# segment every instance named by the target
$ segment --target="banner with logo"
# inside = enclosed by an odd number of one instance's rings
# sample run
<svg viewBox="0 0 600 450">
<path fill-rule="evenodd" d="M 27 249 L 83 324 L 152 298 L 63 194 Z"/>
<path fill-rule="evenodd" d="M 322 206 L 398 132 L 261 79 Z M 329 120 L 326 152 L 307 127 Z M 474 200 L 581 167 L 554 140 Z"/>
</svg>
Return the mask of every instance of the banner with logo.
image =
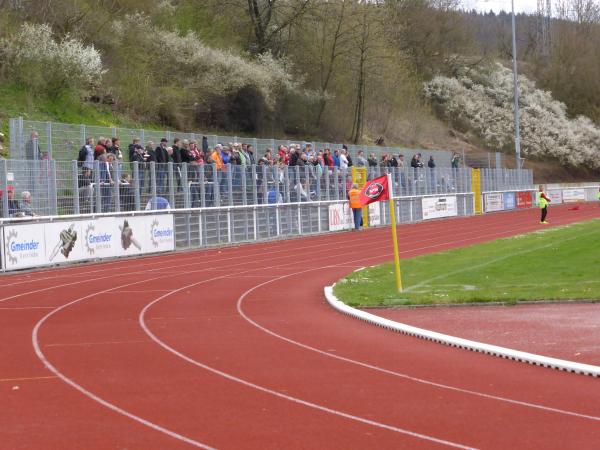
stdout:
<svg viewBox="0 0 600 450">
<path fill-rule="evenodd" d="M 528 191 L 520 191 L 522 192 L 517 192 L 516 197 L 516 203 L 517 208 L 521 209 L 526 208 L 530 208 L 533 206 L 532 199 L 532 193 Z"/>
<path fill-rule="evenodd" d="M 81 232 L 84 254 L 86 259 L 104 258 L 116 256 L 115 248 L 120 239 L 119 234 L 115 232 L 115 218 L 107 217 L 84 221 L 81 222 Z"/>
<path fill-rule="evenodd" d="M 360 193 L 360 201 L 361 205 L 365 206 L 371 203 L 385 200 L 389 199 L 388 176 L 384 175 L 367 181 Z"/>
<path fill-rule="evenodd" d="M 485 196 L 485 211 L 487 212 L 502 211 L 504 208 L 504 197 L 502 193 L 486 193 Z"/>
<path fill-rule="evenodd" d="M 29 224 L 25 225 L 4 226 L 4 244 L 5 268 L 9 270 L 39 266 L 46 264 L 46 257 L 44 235 L 44 224 Z"/>
<path fill-rule="evenodd" d="M 458 216 L 457 207 L 457 203 L 456 196 L 446 196 L 444 197 L 426 197 L 422 198 L 422 211 L 424 220 L 438 218 L 454 216 Z"/>
<path fill-rule="evenodd" d="M 561 190 L 548 190 L 547 193 L 548 198 L 550 198 L 551 202 L 551 204 L 558 204 L 563 203 L 563 199 L 562 195 L 563 191 Z"/>
<path fill-rule="evenodd" d="M 83 221 L 72 221 L 68 222 L 52 222 L 44 224 L 40 224 L 43 228 L 43 233 L 45 244 L 45 263 L 60 263 L 72 261 L 78 261 L 87 258 L 85 250 L 85 243 L 83 239 L 82 226 Z"/>
<path fill-rule="evenodd" d="M 503 194 L 504 196 L 503 201 L 504 199 L 504 209 L 507 210 L 511 210 L 516 208 L 516 197 L 514 192 L 507 192 Z"/>
<path fill-rule="evenodd" d="M 381 207 L 380 203 L 372 203 L 368 205 L 369 221 L 369 226 L 377 226 L 381 225 Z"/>
<path fill-rule="evenodd" d="M 563 189 L 562 194 L 563 202 L 566 203 L 572 202 L 585 201 L 586 197 L 585 193 L 585 189 L 582 188 L 578 189 Z"/>
<path fill-rule="evenodd" d="M 349 229 L 352 229 L 354 225 L 353 220 L 352 211 L 347 202 L 343 203 L 329 205 L 329 231 L 337 231 Z"/>
<path fill-rule="evenodd" d="M 3 253 L 4 268 L 10 270 L 92 259 L 98 259 L 121 256 L 139 255 L 158 252 L 173 251 L 175 246 L 174 216 L 169 214 L 152 216 L 106 217 L 90 220 L 62 221 L 34 224 L 22 224 L 4 227 Z"/>
</svg>

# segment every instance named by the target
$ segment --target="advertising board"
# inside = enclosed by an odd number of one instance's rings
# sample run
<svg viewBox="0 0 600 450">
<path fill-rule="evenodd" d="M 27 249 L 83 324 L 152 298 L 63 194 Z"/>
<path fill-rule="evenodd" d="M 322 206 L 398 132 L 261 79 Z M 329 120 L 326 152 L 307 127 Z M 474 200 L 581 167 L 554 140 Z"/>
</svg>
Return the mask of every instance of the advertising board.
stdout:
<svg viewBox="0 0 600 450">
<path fill-rule="evenodd" d="M 456 196 L 444 196 L 442 197 L 426 197 L 422 198 L 422 212 L 424 220 L 444 217 L 457 216 L 457 205 Z"/>
<path fill-rule="evenodd" d="M 585 201 L 586 197 L 584 187 L 579 189 L 563 189 L 562 194 L 563 202 L 566 203 Z"/>
<path fill-rule="evenodd" d="M 502 211 L 504 208 L 504 197 L 502 193 L 486 193 L 485 196 L 485 211 L 487 212 Z"/>
<path fill-rule="evenodd" d="M 516 197 L 516 204 L 517 208 L 521 209 L 526 208 L 530 208 L 533 206 L 532 197 L 532 193 L 529 191 L 520 191 L 522 192 L 517 192 Z"/>
<path fill-rule="evenodd" d="M 514 192 L 507 192 L 503 194 L 504 196 L 503 201 L 504 199 L 504 210 L 511 210 L 516 208 L 516 197 Z"/>
<path fill-rule="evenodd" d="M 352 211 L 350 208 L 348 203 L 340 203 L 336 204 L 329 205 L 329 231 L 337 231 L 349 229 L 353 228 L 353 222 Z"/>
<path fill-rule="evenodd" d="M 547 195 L 550 199 L 551 200 L 551 204 L 559 204 L 563 203 L 562 190 L 548 190 Z"/>
</svg>

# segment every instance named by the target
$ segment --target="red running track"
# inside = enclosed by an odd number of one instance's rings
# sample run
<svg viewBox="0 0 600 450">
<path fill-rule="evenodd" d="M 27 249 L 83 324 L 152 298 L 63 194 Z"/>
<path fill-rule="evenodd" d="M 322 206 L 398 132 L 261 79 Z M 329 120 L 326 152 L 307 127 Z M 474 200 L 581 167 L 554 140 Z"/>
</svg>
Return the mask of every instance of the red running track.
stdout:
<svg viewBox="0 0 600 450">
<path fill-rule="evenodd" d="M 600 440 L 600 392 L 597 379 L 556 371 L 438 345 L 362 323 L 331 310 L 324 301 L 323 288 L 358 267 L 390 260 L 389 229 L 375 229 L 362 233 L 341 233 L 286 241 L 134 259 L 2 277 L 0 300 L 0 449 L 180 449 L 189 448 L 262 449 L 326 448 L 337 449 L 403 448 L 572 449 L 595 448 Z M 536 210 L 399 226 L 403 258 L 538 229 Z M 553 226 L 599 216 L 599 210 L 586 207 L 575 213 L 559 207 L 550 209 Z"/>
</svg>

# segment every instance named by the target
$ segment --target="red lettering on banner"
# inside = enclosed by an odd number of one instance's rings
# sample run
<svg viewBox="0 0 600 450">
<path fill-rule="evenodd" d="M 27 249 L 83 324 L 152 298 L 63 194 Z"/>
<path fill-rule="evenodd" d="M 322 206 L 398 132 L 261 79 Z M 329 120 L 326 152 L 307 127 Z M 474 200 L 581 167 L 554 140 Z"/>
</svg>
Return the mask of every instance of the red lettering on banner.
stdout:
<svg viewBox="0 0 600 450">
<path fill-rule="evenodd" d="M 523 209 L 524 208 L 528 208 L 532 207 L 532 196 L 531 192 L 522 191 L 517 193 L 517 208 Z"/>
</svg>

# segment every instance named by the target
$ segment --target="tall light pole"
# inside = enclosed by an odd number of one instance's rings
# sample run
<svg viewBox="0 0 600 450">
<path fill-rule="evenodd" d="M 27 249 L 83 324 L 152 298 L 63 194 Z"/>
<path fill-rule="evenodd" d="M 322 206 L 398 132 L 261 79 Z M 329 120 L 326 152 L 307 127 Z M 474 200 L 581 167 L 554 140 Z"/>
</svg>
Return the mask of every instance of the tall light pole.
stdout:
<svg viewBox="0 0 600 450">
<path fill-rule="evenodd" d="M 519 102 L 518 80 L 517 71 L 517 58 L 516 35 L 515 15 L 514 8 L 514 0 L 511 0 L 512 12 L 512 48 L 513 70 L 513 86 L 514 108 L 515 149 L 516 155 L 516 166 L 518 170 L 522 168 L 521 150 L 520 147 L 520 125 Z"/>
</svg>

